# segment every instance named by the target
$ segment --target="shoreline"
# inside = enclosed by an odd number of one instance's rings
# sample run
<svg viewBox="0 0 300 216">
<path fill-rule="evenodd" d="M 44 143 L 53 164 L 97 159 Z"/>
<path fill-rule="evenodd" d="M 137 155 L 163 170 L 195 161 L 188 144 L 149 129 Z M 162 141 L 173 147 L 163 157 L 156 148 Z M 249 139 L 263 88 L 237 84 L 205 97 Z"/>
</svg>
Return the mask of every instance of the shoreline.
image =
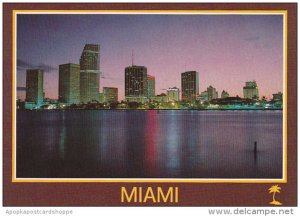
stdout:
<svg viewBox="0 0 300 216">
<path fill-rule="evenodd" d="M 17 109 L 17 113 L 19 111 L 46 111 L 44 112 L 53 111 L 93 111 L 97 110 L 104 111 L 283 111 L 283 109 Z"/>
</svg>

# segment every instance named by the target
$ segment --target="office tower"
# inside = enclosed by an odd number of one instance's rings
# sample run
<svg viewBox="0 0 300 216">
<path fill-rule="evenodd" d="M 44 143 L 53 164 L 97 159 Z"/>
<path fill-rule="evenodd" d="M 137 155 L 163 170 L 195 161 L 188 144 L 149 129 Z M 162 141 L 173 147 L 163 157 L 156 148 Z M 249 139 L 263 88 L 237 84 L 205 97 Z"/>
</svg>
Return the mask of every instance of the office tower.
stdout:
<svg viewBox="0 0 300 216">
<path fill-rule="evenodd" d="M 221 94 L 221 98 L 225 98 L 229 97 L 228 91 L 227 93 L 224 89 Z"/>
<path fill-rule="evenodd" d="M 155 96 L 155 77 L 150 75 L 147 76 L 148 93 L 148 98 Z"/>
<path fill-rule="evenodd" d="M 209 100 L 210 102 L 210 100 L 218 98 L 218 93 L 214 87 L 210 86 L 207 88 L 208 101 Z"/>
<path fill-rule="evenodd" d="M 197 71 L 188 71 L 181 74 L 181 83 L 182 97 L 182 101 L 190 101 L 196 99 L 196 97 L 199 93 L 199 75 Z"/>
<path fill-rule="evenodd" d="M 100 59 L 99 61 L 100 53 L 100 45 L 96 44 L 86 44 L 81 55 L 80 62 L 80 99 L 81 103 L 86 103 L 94 101 L 99 101 L 99 90 L 100 68 Z"/>
<path fill-rule="evenodd" d="M 28 69 L 26 72 L 26 102 L 29 102 L 34 103 L 38 105 L 42 105 L 43 103 L 43 87 L 44 71 L 41 69 Z"/>
<path fill-rule="evenodd" d="M 255 98 L 259 98 L 259 93 L 258 86 L 256 82 L 257 81 L 249 81 L 247 82 L 246 82 L 244 87 L 243 88 L 243 92 L 244 98 L 252 99 Z"/>
<path fill-rule="evenodd" d="M 168 102 L 175 102 L 179 101 L 179 88 L 175 87 L 167 89 L 167 96 Z"/>
<path fill-rule="evenodd" d="M 103 92 L 104 102 L 110 102 L 108 103 L 114 102 L 118 102 L 118 88 L 112 87 L 103 87 Z"/>
<path fill-rule="evenodd" d="M 198 101 L 204 102 L 208 101 L 208 94 L 207 90 L 202 92 L 201 92 L 198 98 L 200 100 Z"/>
<path fill-rule="evenodd" d="M 139 102 L 143 103 L 146 102 L 148 94 L 147 73 L 147 68 L 143 66 L 138 66 L 132 65 L 134 66 L 129 66 L 125 68 L 125 95 L 126 101 L 131 102 Z"/>
<path fill-rule="evenodd" d="M 63 64 L 59 65 L 59 98 L 59 102 L 63 103 L 72 104 L 79 104 L 80 102 L 80 66 L 77 64 L 69 63 L 67 64 Z"/>
</svg>

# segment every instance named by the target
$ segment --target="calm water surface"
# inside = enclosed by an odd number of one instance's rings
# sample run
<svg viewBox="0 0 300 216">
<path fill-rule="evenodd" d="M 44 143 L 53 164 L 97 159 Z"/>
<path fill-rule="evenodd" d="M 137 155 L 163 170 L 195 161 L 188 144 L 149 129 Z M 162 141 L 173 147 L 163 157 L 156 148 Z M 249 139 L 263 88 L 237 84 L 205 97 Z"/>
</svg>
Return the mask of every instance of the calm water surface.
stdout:
<svg viewBox="0 0 300 216">
<path fill-rule="evenodd" d="M 94 110 L 84 110 L 80 111 L 17 111 L 17 177 L 60 178 L 178 178 L 282 178 L 282 111 L 192 111 L 174 110 L 158 111 L 152 110 L 148 111 Z M 255 141 L 257 141 L 257 154 L 253 150 Z"/>
</svg>

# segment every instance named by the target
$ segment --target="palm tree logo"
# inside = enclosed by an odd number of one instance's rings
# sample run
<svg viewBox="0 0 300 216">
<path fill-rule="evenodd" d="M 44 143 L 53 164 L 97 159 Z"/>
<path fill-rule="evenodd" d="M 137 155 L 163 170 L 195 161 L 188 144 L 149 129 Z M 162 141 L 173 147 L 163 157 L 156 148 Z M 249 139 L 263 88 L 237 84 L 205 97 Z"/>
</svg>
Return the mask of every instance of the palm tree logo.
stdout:
<svg viewBox="0 0 300 216">
<path fill-rule="evenodd" d="M 275 205 L 282 205 L 282 203 L 279 203 L 281 202 L 275 200 L 275 195 L 276 193 L 280 193 L 281 187 L 278 186 L 278 185 L 274 185 L 272 186 L 268 189 L 269 191 L 269 193 L 273 193 L 273 199 L 271 203 L 270 201 L 270 204 Z"/>
</svg>

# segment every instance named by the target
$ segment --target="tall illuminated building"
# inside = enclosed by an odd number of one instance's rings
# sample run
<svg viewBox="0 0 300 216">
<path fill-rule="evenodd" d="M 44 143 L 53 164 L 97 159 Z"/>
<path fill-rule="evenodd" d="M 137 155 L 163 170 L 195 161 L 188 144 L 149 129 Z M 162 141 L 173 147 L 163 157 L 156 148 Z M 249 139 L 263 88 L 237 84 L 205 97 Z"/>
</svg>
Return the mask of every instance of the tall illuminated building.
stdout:
<svg viewBox="0 0 300 216">
<path fill-rule="evenodd" d="M 179 100 L 179 89 L 176 87 L 171 88 L 167 89 L 167 98 L 168 102 L 178 102 Z"/>
<path fill-rule="evenodd" d="M 244 87 L 243 88 L 243 92 L 244 98 L 252 99 L 255 98 L 259 98 L 259 91 L 258 86 L 256 82 L 257 81 L 249 81 L 247 82 L 246 82 Z"/>
<path fill-rule="evenodd" d="M 147 101 L 148 93 L 148 87 L 147 68 L 143 66 L 139 66 L 133 65 L 125 68 L 125 97 L 126 101 L 133 102 L 139 102 L 143 103 Z"/>
<path fill-rule="evenodd" d="M 80 99 L 81 103 L 86 103 L 95 101 L 99 101 L 99 91 L 100 69 L 100 45 L 96 44 L 86 44 L 81 55 L 80 62 Z"/>
<path fill-rule="evenodd" d="M 188 72 L 181 73 L 181 83 L 182 97 L 182 101 L 188 101 L 195 100 L 197 95 L 199 94 L 199 73 L 196 71 L 186 71 Z"/>
<path fill-rule="evenodd" d="M 79 104 L 80 102 L 80 66 L 77 64 L 70 63 L 66 64 L 63 64 L 59 65 L 59 102 L 63 103 L 72 104 Z"/>
<path fill-rule="evenodd" d="M 211 86 L 210 85 L 207 89 L 208 100 L 210 101 L 210 100 L 218 98 L 218 92 L 215 90 L 217 89 Z"/>
<path fill-rule="evenodd" d="M 26 72 L 26 102 L 30 102 L 40 106 L 41 105 L 43 104 L 43 89 L 44 71 L 41 69 L 28 69 Z"/>
<path fill-rule="evenodd" d="M 148 93 L 148 98 L 156 96 L 155 95 L 155 78 L 154 76 L 148 75 L 147 77 Z"/>
<path fill-rule="evenodd" d="M 104 102 L 110 102 L 108 103 L 114 102 L 118 102 L 118 88 L 112 87 L 103 87 L 103 92 Z"/>
</svg>

